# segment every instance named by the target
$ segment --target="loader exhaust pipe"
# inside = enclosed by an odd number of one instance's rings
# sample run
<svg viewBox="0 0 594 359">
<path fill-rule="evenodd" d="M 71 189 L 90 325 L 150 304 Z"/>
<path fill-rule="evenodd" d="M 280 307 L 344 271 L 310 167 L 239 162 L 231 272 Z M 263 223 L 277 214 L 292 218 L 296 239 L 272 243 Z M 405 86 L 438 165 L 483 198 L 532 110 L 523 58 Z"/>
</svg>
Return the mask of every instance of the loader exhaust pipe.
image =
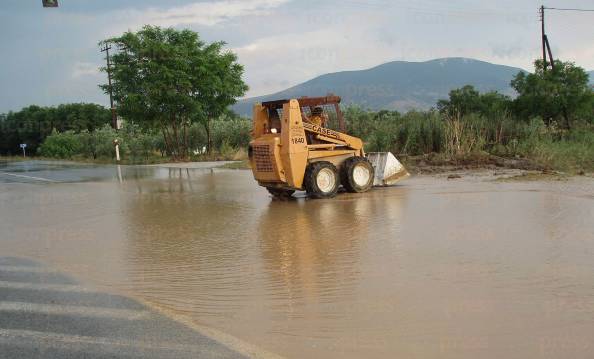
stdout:
<svg viewBox="0 0 594 359">
<path fill-rule="evenodd" d="M 371 152 L 366 155 L 367 158 L 371 163 L 375 171 L 374 181 L 373 186 L 387 186 L 392 185 L 410 176 L 408 172 L 404 167 L 391 152 Z"/>
</svg>

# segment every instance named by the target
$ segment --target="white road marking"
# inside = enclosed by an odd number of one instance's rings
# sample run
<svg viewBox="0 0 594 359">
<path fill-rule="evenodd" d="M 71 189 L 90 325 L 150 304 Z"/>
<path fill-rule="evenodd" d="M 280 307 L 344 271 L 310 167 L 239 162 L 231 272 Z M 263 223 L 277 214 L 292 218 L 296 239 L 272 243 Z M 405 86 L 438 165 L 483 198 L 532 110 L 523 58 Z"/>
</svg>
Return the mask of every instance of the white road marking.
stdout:
<svg viewBox="0 0 594 359">
<path fill-rule="evenodd" d="M 90 292 L 94 293 L 99 291 L 93 289 L 75 285 L 48 284 L 27 283 L 21 282 L 0 281 L 0 288 L 7 289 L 19 289 L 38 290 L 42 291 L 46 290 L 49 291 L 70 292 L 74 292 L 85 293 Z"/>
<path fill-rule="evenodd" d="M 54 347 L 63 347 L 63 344 L 69 344 L 68 347 L 72 349 L 72 345 L 100 345 L 107 346 L 128 347 L 153 350 L 159 349 L 164 350 L 172 350 L 204 352 L 206 348 L 202 348 L 195 345 L 160 342 L 148 342 L 135 340 L 133 341 L 128 341 L 98 337 L 60 334 L 60 333 L 34 331 L 28 330 L 6 329 L 0 328 L 0 342 L 3 338 L 6 341 L 18 339 L 25 339 L 28 346 L 34 345 L 31 341 L 43 342 L 43 344 Z"/>
<path fill-rule="evenodd" d="M 1 171 L 0 170 L 0 174 L 4 174 L 10 176 L 18 177 L 20 178 L 33 179 L 33 180 L 49 182 L 53 183 L 57 183 L 58 181 L 53 180 L 45 178 L 32 176 L 22 175 L 12 173 Z"/>
<path fill-rule="evenodd" d="M 161 314 L 175 321 L 192 329 L 200 334 L 233 350 L 249 358 L 258 359 L 285 359 L 284 357 L 266 350 L 216 329 L 197 324 L 196 322 L 189 318 L 157 304 L 153 302 L 146 301 L 141 298 L 136 298 L 140 303 L 150 308 L 154 309 Z"/>
<path fill-rule="evenodd" d="M 0 312 L 14 312 L 35 313 L 53 315 L 71 315 L 84 317 L 101 318 L 111 318 L 129 320 L 139 320 L 147 318 L 150 314 L 148 311 L 138 310 L 105 308 L 67 305 L 47 304 L 40 304 L 21 302 L 12 302 L 0 301 Z"/>
</svg>

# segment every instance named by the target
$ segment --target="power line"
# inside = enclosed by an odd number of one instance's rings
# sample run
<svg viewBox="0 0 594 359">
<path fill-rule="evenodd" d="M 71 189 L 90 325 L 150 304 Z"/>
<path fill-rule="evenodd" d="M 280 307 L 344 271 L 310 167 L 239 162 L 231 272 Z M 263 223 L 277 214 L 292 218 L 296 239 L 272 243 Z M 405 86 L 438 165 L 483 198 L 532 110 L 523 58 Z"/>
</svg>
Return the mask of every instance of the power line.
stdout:
<svg viewBox="0 0 594 359">
<path fill-rule="evenodd" d="M 588 9 L 570 8 L 558 8 L 544 7 L 544 9 L 549 10 L 569 11 L 588 12 L 594 12 L 594 9 Z"/>
</svg>

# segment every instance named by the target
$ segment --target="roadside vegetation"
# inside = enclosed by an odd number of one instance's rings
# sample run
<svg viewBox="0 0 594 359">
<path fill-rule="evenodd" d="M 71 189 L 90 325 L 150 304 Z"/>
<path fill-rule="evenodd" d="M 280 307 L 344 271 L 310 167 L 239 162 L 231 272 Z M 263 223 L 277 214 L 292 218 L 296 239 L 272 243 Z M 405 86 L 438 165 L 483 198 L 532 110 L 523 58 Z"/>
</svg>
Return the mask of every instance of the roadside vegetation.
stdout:
<svg viewBox="0 0 594 359">
<path fill-rule="evenodd" d="M 49 158 L 70 159 L 85 161 L 113 162 L 114 152 L 113 140 L 118 138 L 123 163 L 146 163 L 194 160 L 243 160 L 230 168 L 245 168 L 252 121 L 236 115 L 227 109 L 248 89 L 241 79 L 243 70 L 233 53 L 224 51 L 222 42 L 204 43 L 195 32 L 147 26 L 138 32 L 130 32 L 105 41 L 118 49 L 112 59 L 113 91 L 119 114 L 124 120 L 122 129 L 116 131 L 110 127 L 111 111 L 95 104 L 71 104 L 54 107 L 30 106 L 19 111 L 0 115 L 0 155 L 20 155 L 19 143 L 27 143 L 28 153 Z M 585 71 L 569 62 L 556 61 L 553 68 L 544 69 L 542 61 L 536 61 L 534 73 L 519 72 L 510 84 L 518 95 L 514 98 L 495 92 L 480 93 L 470 85 L 453 90 L 431 110 L 402 113 L 395 111 L 371 111 L 355 106 L 343 107 L 349 134 L 363 139 L 366 151 L 391 151 L 409 166 L 452 164 L 473 165 L 510 163 L 514 166 L 557 170 L 571 173 L 594 172 L 594 96 Z M 101 85 L 107 93 L 110 89 L 107 85 Z"/>
<path fill-rule="evenodd" d="M 588 84 L 588 77 L 584 70 L 570 63 L 556 62 L 553 70 L 543 71 L 541 62 L 537 60 L 535 74 L 519 73 L 511 83 L 518 95 L 515 99 L 493 92 L 481 94 L 470 85 L 451 91 L 448 98 L 438 102 L 436 109 L 421 112 L 413 111 L 403 114 L 393 111 L 366 111 L 357 107 L 348 107 L 345 112 L 350 133 L 365 140 L 367 151 L 390 151 L 403 158 L 423 156 L 422 162 L 436 164 L 451 163 L 470 164 L 501 163 L 500 159 L 516 159 L 515 163 L 534 168 L 551 169 L 573 173 L 594 172 L 594 96 Z"/>
<path fill-rule="evenodd" d="M 107 124 L 93 131 L 77 131 L 54 132 L 50 134 L 38 149 L 37 154 L 43 157 L 52 158 L 82 160 L 92 160 L 96 162 L 113 162 L 114 150 L 113 140 L 117 138 L 120 145 L 120 153 L 124 163 L 136 164 L 166 162 L 176 159 L 169 155 L 167 146 L 161 133 L 154 131 L 147 131 L 132 123 L 125 123 L 122 129 L 117 132 Z M 236 116 L 224 115 L 212 121 L 211 135 L 212 149 L 211 154 L 207 152 L 207 135 L 202 125 L 194 124 L 188 127 L 188 145 L 191 150 L 187 160 L 241 160 L 247 158 L 247 146 L 249 142 L 251 127 L 251 122 L 247 119 L 243 119 Z"/>
<path fill-rule="evenodd" d="M 570 130 L 561 129 L 555 125 L 547 126 L 541 118 L 537 117 L 525 120 L 518 120 L 509 115 L 492 118 L 485 117 L 477 113 L 448 117 L 436 111 L 399 113 L 386 111 L 374 112 L 364 111 L 356 107 L 346 109 L 346 117 L 356 129 L 358 122 L 363 126 L 370 127 L 359 133 L 355 128 L 351 133 L 365 139 L 367 151 L 374 152 L 390 151 L 412 164 L 421 163 L 436 165 L 446 164 L 477 165 L 492 163 L 501 164 L 501 159 L 514 159 L 517 164 L 527 168 L 552 169 L 574 173 L 594 172 L 594 123 L 582 121 Z"/>
<path fill-rule="evenodd" d="M 136 164 L 166 162 L 174 160 L 168 151 L 160 131 L 144 129 L 132 122 L 124 121 L 122 128 L 116 132 L 111 126 L 111 114 L 109 110 L 101 106 L 93 104 L 69 104 L 56 107 L 29 106 L 19 111 L 0 115 L 0 156 L 6 159 L 22 159 L 22 154 L 19 143 L 27 143 L 27 156 L 34 156 L 42 158 L 110 163 L 114 162 L 115 153 L 113 140 L 118 139 L 123 163 Z M 251 121 L 228 112 L 211 121 L 211 136 L 212 150 L 209 155 L 206 148 L 208 141 L 203 124 L 195 123 L 188 127 L 188 143 L 189 153 L 186 160 L 241 160 L 247 158 L 247 147 L 250 137 Z"/>
</svg>

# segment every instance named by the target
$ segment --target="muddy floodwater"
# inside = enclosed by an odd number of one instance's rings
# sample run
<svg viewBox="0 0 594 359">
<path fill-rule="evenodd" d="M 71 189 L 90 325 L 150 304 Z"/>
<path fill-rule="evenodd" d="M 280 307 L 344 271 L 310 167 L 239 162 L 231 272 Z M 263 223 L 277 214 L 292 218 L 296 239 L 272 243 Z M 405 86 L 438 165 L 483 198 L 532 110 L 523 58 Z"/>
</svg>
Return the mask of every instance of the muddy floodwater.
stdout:
<svg viewBox="0 0 594 359">
<path fill-rule="evenodd" d="M 444 176 L 415 176 L 392 188 L 376 189 L 364 195 L 341 194 L 332 200 L 273 201 L 252 179 L 251 172 L 242 170 L 127 167 L 118 174 L 115 167 L 98 168 L 99 174 L 61 167 L 37 172 L 0 169 L 22 177 L 0 174 L 0 253 L 34 258 L 97 286 L 147 300 L 204 326 L 215 328 L 273 353 L 293 358 L 593 358 L 594 354 L 594 179 L 585 177 L 559 181 L 493 182 L 493 173 L 463 174 L 461 179 L 448 179 Z"/>
</svg>

